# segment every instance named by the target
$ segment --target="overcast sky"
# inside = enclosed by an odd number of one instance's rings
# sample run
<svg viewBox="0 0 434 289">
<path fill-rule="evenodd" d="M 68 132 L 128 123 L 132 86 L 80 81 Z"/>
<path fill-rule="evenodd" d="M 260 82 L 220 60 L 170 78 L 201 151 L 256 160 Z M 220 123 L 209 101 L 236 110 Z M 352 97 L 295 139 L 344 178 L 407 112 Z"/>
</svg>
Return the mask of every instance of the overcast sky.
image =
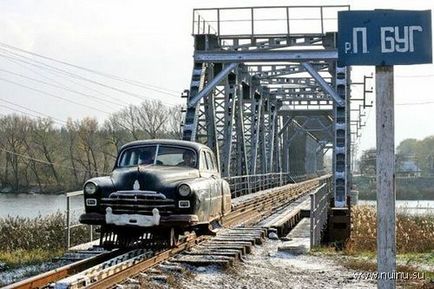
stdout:
<svg viewBox="0 0 434 289">
<path fill-rule="evenodd" d="M 0 43 L 9 45 L 85 67 L 163 88 L 164 92 L 141 88 L 61 65 L 59 67 L 94 81 L 90 83 L 61 76 L 41 64 L 29 65 L 27 60 L 16 55 L 18 53 L 27 57 L 32 57 L 0 46 L 0 101 L 0 114 L 11 113 L 11 108 L 34 114 L 41 112 L 54 117 L 60 122 L 70 117 L 75 119 L 90 115 L 103 121 L 109 113 L 120 109 L 117 103 L 137 103 L 146 98 L 157 98 L 168 104 L 181 104 L 184 100 L 176 96 L 189 86 L 192 68 L 193 40 L 191 33 L 192 8 L 210 7 L 274 5 L 317 5 L 350 4 L 352 10 L 384 8 L 399 9 L 434 9 L 434 1 L 339 1 L 225 1 L 196 1 L 190 0 L 170 1 L 73 0 L 69 1 L 51 0 L 26 1 L 12 0 L 1 0 L 0 5 Z M 406 138 L 422 138 L 434 134 L 434 95 L 432 85 L 434 81 L 434 65 L 396 66 L 395 71 L 395 102 L 403 105 L 396 105 L 396 144 Z M 375 146 L 375 111 L 372 109 L 358 149 L 362 150 Z M 370 73 L 374 68 L 353 68 L 353 81 L 360 81 L 363 73 Z M 65 91 L 39 82 L 44 81 L 87 94 L 87 96 Z M 74 103 L 53 97 L 53 95 L 65 97 Z M 108 84 L 118 90 L 102 86 L 96 83 Z M 94 95 L 107 101 L 95 100 Z M 32 108 L 34 112 L 22 108 Z M 123 94 L 119 89 L 129 93 Z"/>
</svg>

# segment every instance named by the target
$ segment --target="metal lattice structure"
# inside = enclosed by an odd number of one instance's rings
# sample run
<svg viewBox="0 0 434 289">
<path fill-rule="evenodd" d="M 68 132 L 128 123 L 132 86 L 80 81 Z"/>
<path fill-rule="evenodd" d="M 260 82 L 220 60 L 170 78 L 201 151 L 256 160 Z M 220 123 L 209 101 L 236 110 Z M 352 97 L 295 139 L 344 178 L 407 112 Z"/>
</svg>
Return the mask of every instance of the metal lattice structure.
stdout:
<svg viewBox="0 0 434 289">
<path fill-rule="evenodd" d="M 187 98 L 187 107 L 183 131 L 183 139 L 206 144 L 216 152 L 223 177 L 229 177 L 276 173 L 292 176 L 313 174 L 323 171 L 323 155 L 328 149 L 333 148 L 334 197 L 336 207 L 344 207 L 349 188 L 350 162 L 350 125 L 349 69 L 337 66 L 336 32 L 337 28 L 337 11 L 349 10 L 349 6 L 302 6 L 292 7 L 280 6 L 276 7 L 242 7 L 197 9 L 193 10 L 194 61 L 191 84 Z"/>
</svg>

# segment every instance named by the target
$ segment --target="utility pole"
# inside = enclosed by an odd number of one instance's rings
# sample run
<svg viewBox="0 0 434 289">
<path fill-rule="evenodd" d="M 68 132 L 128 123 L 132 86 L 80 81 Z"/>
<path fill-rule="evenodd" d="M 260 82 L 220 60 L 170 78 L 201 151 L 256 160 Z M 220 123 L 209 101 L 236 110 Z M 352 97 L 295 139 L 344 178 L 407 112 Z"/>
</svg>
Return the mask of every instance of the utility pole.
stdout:
<svg viewBox="0 0 434 289">
<path fill-rule="evenodd" d="M 395 183 L 395 167 L 394 140 L 394 93 L 393 66 L 376 66 L 376 138 L 377 156 L 376 161 L 377 193 L 377 268 L 379 276 L 378 285 L 378 289 L 393 289 L 397 286 L 394 276 L 396 265 L 396 221 L 395 204 L 396 200 Z"/>
</svg>

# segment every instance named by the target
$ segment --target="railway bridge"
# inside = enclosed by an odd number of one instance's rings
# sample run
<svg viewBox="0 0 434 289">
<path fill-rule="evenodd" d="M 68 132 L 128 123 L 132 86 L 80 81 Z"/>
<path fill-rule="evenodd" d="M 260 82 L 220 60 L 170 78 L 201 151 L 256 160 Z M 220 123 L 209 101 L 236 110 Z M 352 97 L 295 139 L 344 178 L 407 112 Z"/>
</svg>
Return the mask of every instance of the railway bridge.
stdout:
<svg viewBox="0 0 434 289">
<path fill-rule="evenodd" d="M 240 7 L 193 9 L 192 33 L 194 40 L 194 62 L 190 87 L 184 94 L 187 105 L 183 127 L 183 139 L 207 144 L 215 152 L 223 176 L 229 180 L 237 196 L 249 193 L 259 180 L 271 186 L 280 186 L 294 181 L 296 177 L 304 175 L 315 175 L 324 173 L 324 156 L 330 149 L 332 153 L 332 176 L 333 198 L 330 213 L 331 228 L 336 228 L 333 233 L 338 239 L 345 237 L 349 224 L 348 197 L 351 191 L 351 158 L 355 141 L 362 125 L 361 118 L 367 106 L 365 97 L 368 77 L 364 77 L 363 82 L 352 82 L 350 68 L 337 64 L 337 11 L 349 10 L 349 6 L 276 6 L 270 7 Z M 351 96 L 351 84 L 362 84 L 364 88 L 362 97 Z"/>
</svg>

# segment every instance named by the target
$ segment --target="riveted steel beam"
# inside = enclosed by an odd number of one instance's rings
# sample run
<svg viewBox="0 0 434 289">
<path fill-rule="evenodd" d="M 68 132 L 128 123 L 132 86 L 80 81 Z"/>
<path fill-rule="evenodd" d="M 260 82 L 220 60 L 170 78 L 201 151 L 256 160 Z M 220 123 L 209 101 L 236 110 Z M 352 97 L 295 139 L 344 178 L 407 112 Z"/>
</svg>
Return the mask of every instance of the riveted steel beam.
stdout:
<svg viewBox="0 0 434 289">
<path fill-rule="evenodd" d="M 194 60 L 198 62 L 228 62 L 232 63 L 237 62 L 265 62 L 286 61 L 303 62 L 313 60 L 320 60 L 324 61 L 329 60 L 337 60 L 338 57 L 337 50 L 298 50 L 260 51 L 231 51 L 226 50 L 222 51 L 195 51 Z"/>
<path fill-rule="evenodd" d="M 188 107 L 193 107 L 197 105 L 197 104 L 202 98 L 210 93 L 226 76 L 238 66 L 238 63 L 232 63 L 226 66 L 225 66 L 223 70 L 218 73 L 213 79 L 209 81 L 207 85 L 201 90 L 199 92 L 196 96 L 192 97 L 188 102 Z"/>
<path fill-rule="evenodd" d="M 337 104 L 339 106 L 344 106 L 345 104 L 344 99 L 326 82 L 321 76 L 312 66 L 310 63 L 304 62 L 302 65 L 324 90 L 326 92 L 330 95 Z"/>
<path fill-rule="evenodd" d="M 222 157 L 223 159 L 221 168 L 222 168 L 221 172 L 224 177 L 230 176 L 230 172 L 232 159 L 232 148 L 234 125 L 234 120 L 236 96 L 236 92 L 237 76 L 234 72 L 228 75 L 225 90 L 225 102 L 226 108 L 224 116 L 224 139 Z"/>
<path fill-rule="evenodd" d="M 258 151 L 259 140 L 260 126 L 260 120 L 262 117 L 262 96 L 255 92 L 252 102 L 252 107 L 251 136 L 252 141 L 251 146 L 251 155 L 250 170 L 250 174 L 252 175 L 256 174 L 257 165 Z"/>
</svg>

